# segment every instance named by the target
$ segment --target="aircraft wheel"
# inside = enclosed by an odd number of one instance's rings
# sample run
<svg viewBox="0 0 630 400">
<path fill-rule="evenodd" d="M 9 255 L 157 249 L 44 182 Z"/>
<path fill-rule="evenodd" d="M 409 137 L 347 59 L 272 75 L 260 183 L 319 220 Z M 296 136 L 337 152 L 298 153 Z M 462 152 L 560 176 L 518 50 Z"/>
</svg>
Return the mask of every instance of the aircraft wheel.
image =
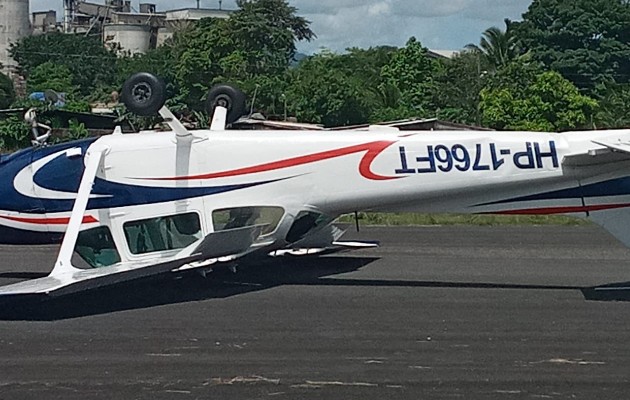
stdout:
<svg viewBox="0 0 630 400">
<path fill-rule="evenodd" d="M 163 80 L 150 73 L 136 73 L 126 80 L 123 86 L 121 95 L 122 101 L 129 111 L 141 116 L 149 116 L 156 115 L 166 102 L 166 86 Z"/>
<path fill-rule="evenodd" d="M 211 115 L 213 114 L 215 107 L 222 106 L 228 110 L 226 123 L 228 124 L 234 122 L 243 115 L 245 114 L 246 108 L 246 95 L 236 87 L 229 85 L 216 85 L 209 90 L 206 101 L 206 110 Z"/>
</svg>

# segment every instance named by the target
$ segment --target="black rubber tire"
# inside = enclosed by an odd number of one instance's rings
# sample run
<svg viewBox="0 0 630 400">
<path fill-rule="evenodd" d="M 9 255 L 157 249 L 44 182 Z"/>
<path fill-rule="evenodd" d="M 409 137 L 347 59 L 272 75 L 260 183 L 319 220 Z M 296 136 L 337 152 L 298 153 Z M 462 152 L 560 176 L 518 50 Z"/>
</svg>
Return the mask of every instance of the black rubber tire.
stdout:
<svg viewBox="0 0 630 400">
<path fill-rule="evenodd" d="M 216 106 L 222 106 L 228 109 L 226 123 L 230 124 L 234 122 L 246 113 L 246 95 L 239 89 L 230 85 L 223 84 L 219 85 L 216 85 L 209 90 L 206 100 L 206 110 L 211 117 Z"/>
<path fill-rule="evenodd" d="M 135 114 L 142 116 L 152 116 L 157 114 L 159 110 L 163 107 L 166 101 L 166 86 L 163 80 L 150 73 L 136 73 L 126 80 L 122 87 L 121 98 L 127 109 Z"/>
</svg>

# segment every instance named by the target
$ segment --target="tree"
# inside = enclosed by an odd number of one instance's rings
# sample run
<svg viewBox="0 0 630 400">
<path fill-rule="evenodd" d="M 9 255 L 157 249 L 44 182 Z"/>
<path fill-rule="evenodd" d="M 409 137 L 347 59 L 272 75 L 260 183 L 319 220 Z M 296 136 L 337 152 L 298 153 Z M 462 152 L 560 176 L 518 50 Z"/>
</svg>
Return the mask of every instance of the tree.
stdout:
<svg viewBox="0 0 630 400">
<path fill-rule="evenodd" d="M 171 44 L 167 44 L 154 49 L 150 49 L 144 54 L 140 53 L 125 57 L 120 57 L 117 62 L 118 70 L 118 75 L 116 80 L 116 84 L 120 85 L 133 74 L 141 71 L 152 73 L 170 82 L 174 81 L 175 77 L 173 66 L 177 61 L 177 51 L 178 45 Z"/>
<path fill-rule="evenodd" d="M 526 51 L 530 52 L 534 60 L 542 62 L 548 69 L 557 71 L 580 88 L 591 91 L 599 84 L 609 82 L 626 83 L 630 82 L 630 24 L 630 2 L 626 0 L 534 0 L 525 14 L 521 23 L 515 23 L 515 34 Z"/>
<path fill-rule="evenodd" d="M 27 80 L 27 84 L 30 91 L 34 92 L 39 91 L 53 90 L 57 92 L 63 92 L 71 94 L 76 90 L 72 83 L 73 79 L 72 73 L 70 71 L 66 66 L 55 64 L 51 62 L 46 62 L 35 67 L 31 72 Z"/>
<path fill-rule="evenodd" d="M 12 57 L 17 61 L 20 70 L 27 78 L 40 64 L 49 63 L 65 66 L 71 73 L 73 79 L 72 84 L 77 87 L 81 94 L 88 95 L 97 87 L 104 85 L 110 85 L 116 80 L 116 55 L 103 46 L 99 37 L 68 34 L 55 32 L 47 34 L 26 37 L 11 46 L 9 51 Z"/>
<path fill-rule="evenodd" d="M 350 78 L 342 69 L 332 67 L 338 63 L 340 56 L 329 52 L 325 52 L 303 60 L 299 67 L 290 72 L 290 83 L 286 93 L 289 110 L 301 120 L 314 123 L 320 123 L 326 126 L 337 126 L 364 123 L 368 121 L 369 109 L 363 100 L 364 88 L 355 80 Z"/>
<path fill-rule="evenodd" d="M 15 100 L 15 94 L 14 90 L 13 83 L 9 77 L 4 74 L 0 73 L 0 109 L 5 109 L 10 107 Z"/>
<path fill-rule="evenodd" d="M 309 41 L 313 39 L 315 35 L 309 26 L 310 22 L 304 18 L 296 15 L 297 9 L 289 5 L 286 0 L 236 0 L 239 10 L 227 20 L 225 20 L 228 31 L 239 45 L 239 49 L 243 50 L 246 60 L 253 68 L 252 73 L 257 74 L 275 72 L 279 73 L 285 70 L 296 54 L 296 42 L 304 40 Z"/>
<path fill-rule="evenodd" d="M 479 52 L 465 51 L 451 59 L 442 61 L 434 75 L 433 106 L 436 111 L 436 116 L 442 119 L 465 124 L 481 125 L 479 109 L 480 94 L 487 80 L 489 66 L 487 61 Z"/>
<path fill-rule="evenodd" d="M 598 128 L 630 128 L 630 84 L 610 84 L 600 90 L 602 97 L 600 101 L 600 107 L 596 117 L 596 123 Z"/>
<path fill-rule="evenodd" d="M 422 116 L 431 111 L 431 96 L 433 85 L 433 76 L 436 66 L 434 61 L 427 56 L 427 51 L 415 37 L 411 37 L 405 47 L 398 49 L 392 56 L 390 60 L 381 70 L 382 82 L 379 87 L 383 93 L 388 93 L 398 100 L 395 108 L 390 106 L 385 110 L 381 110 L 382 114 L 392 118 L 404 118 L 418 116 Z"/>
<path fill-rule="evenodd" d="M 506 29 L 507 30 L 503 31 L 497 27 L 488 28 L 483 34 L 479 45 L 469 44 L 466 47 L 467 49 L 480 54 L 488 65 L 494 69 L 505 66 L 517 58 L 520 54 L 519 48 L 517 44 L 517 39 L 513 32 L 512 23 L 509 19 L 505 19 Z"/>
<path fill-rule="evenodd" d="M 11 115 L 0 120 L 0 149 L 6 151 L 11 151 L 30 146 L 31 133 L 29 125 L 24 122 L 23 118 L 15 115 Z"/>
<path fill-rule="evenodd" d="M 596 101 L 579 93 L 578 89 L 569 81 L 563 78 L 559 73 L 551 71 L 543 71 L 534 66 L 521 63 L 513 63 L 497 71 L 488 84 L 481 92 L 481 101 L 480 106 L 484 125 L 497 129 L 547 131 L 560 131 L 588 126 L 598 105 Z"/>
<path fill-rule="evenodd" d="M 391 83 L 386 82 L 382 74 L 383 68 L 391 63 L 393 57 L 397 52 L 399 48 L 388 46 L 380 46 L 367 49 L 351 48 L 342 54 L 334 54 L 328 53 L 327 68 L 344 73 L 345 79 L 349 80 L 358 92 L 361 104 L 369 110 L 369 122 L 375 122 L 396 119 L 399 112 L 401 96 L 400 90 Z"/>
<path fill-rule="evenodd" d="M 268 82 L 283 75 L 288 68 L 296 52 L 296 42 L 302 40 L 310 40 L 315 36 L 309 27 L 309 22 L 303 18 L 295 15 L 296 9 L 288 5 L 287 0 L 238 0 L 239 9 L 228 19 L 222 20 L 213 19 L 201 20 L 192 29 L 183 33 L 180 42 L 184 44 L 175 67 L 175 77 L 184 97 L 189 104 L 199 107 L 209 87 L 216 83 L 234 82 L 252 95 L 262 80 Z M 275 98 L 275 94 L 264 92 L 259 98 L 268 101 Z M 262 103 L 262 108 L 269 105 Z"/>
</svg>

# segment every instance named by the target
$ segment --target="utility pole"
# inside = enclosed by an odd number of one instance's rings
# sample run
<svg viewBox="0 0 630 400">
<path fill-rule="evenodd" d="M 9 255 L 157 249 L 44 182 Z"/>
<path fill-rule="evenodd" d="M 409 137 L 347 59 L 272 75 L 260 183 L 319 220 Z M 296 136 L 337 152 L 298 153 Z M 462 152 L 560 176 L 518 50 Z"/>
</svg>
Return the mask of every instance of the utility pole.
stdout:
<svg viewBox="0 0 630 400">
<path fill-rule="evenodd" d="M 197 0 L 197 9 L 201 8 L 200 7 L 200 0 Z"/>
<path fill-rule="evenodd" d="M 219 10 L 222 10 L 222 0 L 219 0 Z"/>
</svg>

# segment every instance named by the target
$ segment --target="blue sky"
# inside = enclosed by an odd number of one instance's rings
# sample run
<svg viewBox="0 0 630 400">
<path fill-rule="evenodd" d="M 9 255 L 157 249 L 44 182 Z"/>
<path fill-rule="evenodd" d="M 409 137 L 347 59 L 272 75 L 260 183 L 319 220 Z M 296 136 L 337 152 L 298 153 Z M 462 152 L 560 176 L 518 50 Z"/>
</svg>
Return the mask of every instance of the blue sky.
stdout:
<svg viewBox="0 0 630 400">
<path fill-rule="evenodd" d="M 467 43 L 477 43 L 483 31 L 492 26 L 504 27 L 503 18 L 518 20 L 531 4 L 532 0 L 326 0 L 289 0 L 290 4 L 298 9 L 298 14 L 305 17 L 312 22 L 311 27 L 319 38 L 309 43 L 300 43 L 297 48 L 304 53 L 312 53 L 324 48 L 339 52 L 349 47 L 360 47 L 364 48 L 381 45 L 403 46 L 409 37 L 414 36 L 426 46 L 433 49 L 456 50 L 463 48 Z M 159 10 L 189 7 L 196 7 L 196 0 L 143 0 L 142 2 L 156 3 Z M 38 11 L 56 9 L 61 19 L 62 0 L 31 0 L 31 11 Z M 201 7 L 218 8 L 219 0 L 201 0 Z M 223 9 L 236 8 L 234 0 L 223 0 Z M 131 3 L 137 10 L 139 1 L 135 0 Z M 105 2 L 102 0 L 90 0 L 94 2 Z"/>
</svg>

